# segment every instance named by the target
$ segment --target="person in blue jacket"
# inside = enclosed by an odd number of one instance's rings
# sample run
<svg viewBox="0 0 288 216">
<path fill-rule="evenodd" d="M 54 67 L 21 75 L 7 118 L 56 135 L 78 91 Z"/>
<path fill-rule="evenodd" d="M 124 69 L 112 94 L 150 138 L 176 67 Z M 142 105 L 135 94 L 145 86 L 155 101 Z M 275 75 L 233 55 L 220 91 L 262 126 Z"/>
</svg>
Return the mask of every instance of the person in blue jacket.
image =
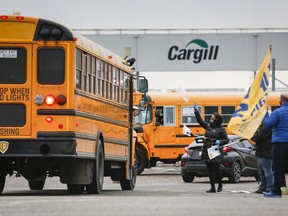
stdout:
<svg viewBox="0 0 288 216">
<path fill-rule="evenodd" d="M 274 171 L 274 181 L 272 189 L 269 193 L 264 194 L 265 197 L 278 198 L 282 197 L 281 188 L 283 184 L 283 179 L 285 179 L 285 165 L 288 158 L 288 93 L 282 93 L 280 97 L 280 105 L 281 107 L 273 111 L 269 117 L 268 112 L 263 120 L 264 125 L 268 128 L 272 128 L 272 156 Z"/>
</svg>

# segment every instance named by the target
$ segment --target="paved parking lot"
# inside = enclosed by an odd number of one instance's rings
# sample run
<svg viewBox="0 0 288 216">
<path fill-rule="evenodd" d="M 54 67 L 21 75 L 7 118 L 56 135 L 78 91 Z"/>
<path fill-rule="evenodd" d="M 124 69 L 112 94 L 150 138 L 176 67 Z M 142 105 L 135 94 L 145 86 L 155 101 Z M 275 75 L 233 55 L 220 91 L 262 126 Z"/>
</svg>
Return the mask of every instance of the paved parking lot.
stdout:
<svg viewBox="0 0 288 216">
<path fill-rule="evenodd" d="M 22 178 L 8 177 L 6 186 L 0 199 L 1 216 L 19 216 L 17 215 L 41 216 L 62 215 L 60 216 L 83 215 L 132 216 L 148 216 L 160 216 L 191 215 L 200 216 L 204 215 L 215 216 L 237 215 L 244 216 L 269 216 L 274 215 L 278 216 L 287 215 L 288 211 L 288 196 L 284 196 L 280 199 L 270 199 L 258 194 L 252 193 L 257 187 L 257 183 L 254 178 L 242 178 L 241 182 L 236 184 L 229 183 L 224 178 L 224 187 L 222 193 L 208 194 L 205 191 L 210 187 L 208 178 L 195 178 L 194 183 L 184 183 L 181 177 L 179 165 L 165 165 L 159 164 L 156 168 L 144 170 L 143 175 L 137 176 L 137 183 L 134 191 L 122 191 L 119 183 L 110 181 L 110 178 L 105 178 L 103 193 L 99 195 L 90 195 L 86 194 L 74 196 L 67 194 L 66 185 L 60 183 L 58 178 L 48 178 L 43 191 L 30 191 L 27 182 Z"/>
</svg>

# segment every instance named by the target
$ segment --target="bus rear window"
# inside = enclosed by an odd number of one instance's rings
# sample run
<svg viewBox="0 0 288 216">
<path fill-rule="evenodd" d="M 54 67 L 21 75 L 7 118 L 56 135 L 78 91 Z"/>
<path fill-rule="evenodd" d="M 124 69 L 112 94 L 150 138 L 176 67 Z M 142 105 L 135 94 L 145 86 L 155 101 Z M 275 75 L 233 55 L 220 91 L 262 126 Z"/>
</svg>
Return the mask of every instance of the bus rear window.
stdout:
<svg viewBox="0 0 288 216">
<path fill-rule="evenodd" d="M 1 115 L 0 122 L 0 127 L 17 127 L 24 126 L 26 122 L 26 109 L 25 105 L 21 104 L 0 104 L 0 111 Z"/>
<path fill-rule="evenodd" d="M 62 84 L 64 81 L 64 74 L 65 66 L 64 68 L 65 58 L 65 54 L 63 49 L 40 49 L 38 52 L 38 82 L 41 84 Z"/>
<path fill-rule="evenodd" d="M 18 48 L 0 47 L 0 84 L 22 84 L 26 82 L 26 62 L 27 56 L 26 49 L 22 48 Z"/>
</svg>

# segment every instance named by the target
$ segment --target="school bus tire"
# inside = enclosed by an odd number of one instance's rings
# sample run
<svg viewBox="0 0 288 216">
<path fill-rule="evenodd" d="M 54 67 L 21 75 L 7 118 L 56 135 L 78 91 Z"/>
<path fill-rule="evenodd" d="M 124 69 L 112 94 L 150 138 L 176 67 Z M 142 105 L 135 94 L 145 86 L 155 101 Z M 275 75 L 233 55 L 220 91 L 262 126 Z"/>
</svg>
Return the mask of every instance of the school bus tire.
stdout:
<svg viewBox="0 0 288 216">
<path fill-rule="evenodd" d="M 136 182 L 136 177 L 137 175 L 136 170 L 133 166 L 132 168 L 132 178 L 130 180 L 126 179 L 121 180 L 120 183 L 122 190 L 133 190 L 135 188 Z"/>
<path fill-rule="evenodd" d="M 43 181 L 38 181 L 28 180 L 28 183 L 30 190 L 42 190 L 44 188 L 45 180 Z"/>
<path fill-rule="evenodd" d="M 139 147 L 137 148 L 136 149 L 136 162 L 135 160 L 136 167 L 136 171 L 137 175 L 139 175 L 143 172 L 146 167 L 147 161 L 147 154 L 145 150 L 143 148 Z"/>
<path fill-rule="evenodd" d="M 2 194 L 5 184 L 6 179 L 6 175 L 0 174 L 0 194 Z"/>
<path fill-rule="evenodd" d="M 103 142 L 99 139 L 97 146 L 96 157 L 94 161 L 93 168 L 93 179 L 91 183 L 92 184 L 86 185 L 86 190 L 88 194 L 98 194 L 102 192 L 103 185 L 104 181 L 104 153 L 102 143 Z"/>
<path fill-rule="evenodd" d="M 67 189 L 68 187 L 69 194 L 82 194 L 84 191 L 84 185 L 72 184 L 67 184 Z"/>
</svg>

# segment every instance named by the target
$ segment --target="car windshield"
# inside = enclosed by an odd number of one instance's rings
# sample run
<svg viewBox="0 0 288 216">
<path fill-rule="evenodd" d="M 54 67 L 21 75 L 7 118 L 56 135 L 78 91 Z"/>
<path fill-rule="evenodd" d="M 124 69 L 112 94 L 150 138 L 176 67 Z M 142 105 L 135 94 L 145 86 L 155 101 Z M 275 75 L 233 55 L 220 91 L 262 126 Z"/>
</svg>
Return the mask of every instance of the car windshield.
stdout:
<svg viewBox="0 0 288 216">
<path fill-rule="evenodd" d="M 150 105 L 147 106 L 142 108 L 143 110 L 140 111 L 139 115 L 135 116 L 134 119 L 134 124 L 138 124 L 139 126 L 139 124 L 144 125 L 142 124 L 147 124 L 151 123 L 152 119 L 152 106 Z"/>
</svg>

